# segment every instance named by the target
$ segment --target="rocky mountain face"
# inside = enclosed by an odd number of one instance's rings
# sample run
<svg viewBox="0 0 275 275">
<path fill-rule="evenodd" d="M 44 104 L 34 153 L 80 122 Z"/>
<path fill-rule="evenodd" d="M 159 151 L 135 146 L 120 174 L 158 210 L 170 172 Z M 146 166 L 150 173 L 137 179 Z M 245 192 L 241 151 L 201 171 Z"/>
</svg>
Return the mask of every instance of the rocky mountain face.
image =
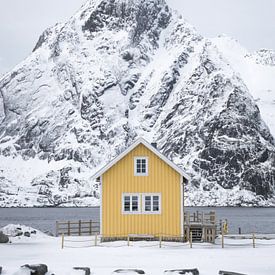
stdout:
<svg viewBox="0 0 275 275">
<path fill-rule="evenodd" d="M 273 50 L 264 49 L 260 49 L 254 53 L 246 55 L 248 56 L 246 57 L 250 57 L 258 64 L 273 66 L 275 66 L 275 51 Z"/>
<path fill-rule="evenodd" d="M 234 60 L 225 54 L 220 44 L 203 37 L 177 13 L 172 11 L 163 0 L 90 0 L 67 22 L 48 29 L 41 35 L 31 55 L 0 80 L 0 206 L 47 206 L 96 205 L 99 201 L 99 187 L 92 178 L 93 173 L 122 151 L 138 137 L 142 136 L 149 141 L 157 142 L 159 150 L 184 169 L 193 178 L 186 188 L 188 198 L 187 203 L 191 205 L 275 205 L 275 144 L 273 134 L 261 116 L 263 106 L 259 108 L 251 90 L 240 72 L 233 67 Z"/>
</svg>

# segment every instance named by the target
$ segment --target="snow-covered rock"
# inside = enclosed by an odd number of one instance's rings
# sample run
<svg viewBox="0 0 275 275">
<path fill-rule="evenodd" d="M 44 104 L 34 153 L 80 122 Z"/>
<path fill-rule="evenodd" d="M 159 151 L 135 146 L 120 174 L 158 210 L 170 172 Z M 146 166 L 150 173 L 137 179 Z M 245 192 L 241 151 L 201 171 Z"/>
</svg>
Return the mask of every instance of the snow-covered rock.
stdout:
<svg viewBox="0 0 275 275">
<path fill-rule="evenodd" d="M 93 205 L 98 203 L 99 189 L 91 177 L 96 170 L 118 154 L 140 136 L 157 143 L 159 150 L 184 169 L 193 178 L 187 188 L 189 204 L 218 205 L 270 205 L 274 196 L 275 168 L 275 146 L 272 120 L 266 119 L 264 108 L 254 96 L 253 82 L 247 74 L 248 67 L 244 64 L 239 70 L 238 65 L 248 60 L 253 63 L 239 47 L 233 55 L 228 55 L 228 46 L 203 37 L 179 15 L 171 10 L 163 0 L 90 0 L 67 22 L 48 29 L 41 35 L 31 55 L 0 80 L 0 206 L 64 205 Z M 272 83 L 270 70 L 268 74 L 264 68 L 261 73 Z M 266 105 L 272 106 L 272 99 L 266 97 Z M 236 58 L 239 63 L 234 66 Z"/>
<path fill-rule="evenodd" d="M 11 237 L 17 237 L 21 236 L 24 237 L 33 237 L 37 238 L 38 237 L 43 237 L 47 235 L 38 230 L 31 227 L 19 224 L 8 224 L 0 229 L 3 233 Z M 27 236 L 28 235 L 30 236 Z"/>
<path fill-rule="evenodd" d="M 260 49 L 254 53 L 247 55 L 247 57 L 251 57 L 255 62 L 259 64 L 266 65 L 275 66 L 275 52 L 274 50 L 266 49 Z"/>
</svg>

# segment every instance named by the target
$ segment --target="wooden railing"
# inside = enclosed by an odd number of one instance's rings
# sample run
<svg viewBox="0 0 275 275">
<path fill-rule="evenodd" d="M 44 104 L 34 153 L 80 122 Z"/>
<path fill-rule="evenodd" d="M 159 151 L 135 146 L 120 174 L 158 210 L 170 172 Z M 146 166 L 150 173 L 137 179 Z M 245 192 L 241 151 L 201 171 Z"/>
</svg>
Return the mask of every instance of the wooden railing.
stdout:
<svg viewBox="0 0 275 275">
<path fill-rule="evenodd" d="M 197 211 L 191 214 L 189 212 L 185 212 L 184 215 L 184 224 L 188 224 L 186 225 L 193 224 L 210 225 L 215 225 L 216 223 L 216 221 L 215 212 L 204 213 Z"/>
<path fill-rule="evenodd" d="M 80 221 L 56 221 L 56 236 L 62 235 L 69 236 L 80 236 L 95 235 L 100 233 L 100 223 L 101 222 L 89 220 L 91 221 L 84 221 L 78 220 Z"/>
</svg>

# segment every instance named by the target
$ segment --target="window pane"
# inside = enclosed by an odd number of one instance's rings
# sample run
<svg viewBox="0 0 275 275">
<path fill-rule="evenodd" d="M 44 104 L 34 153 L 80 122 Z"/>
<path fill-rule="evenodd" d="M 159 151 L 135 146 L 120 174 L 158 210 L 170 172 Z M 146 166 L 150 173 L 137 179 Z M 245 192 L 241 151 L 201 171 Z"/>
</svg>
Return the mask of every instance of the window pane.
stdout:
<svg viewBox="0 0 275 275">
<path fill-rule="evenodd" d="M 154 202 L 157 201 L 158 203 L 159 199 L 159 196 L 153 196 L 153 200 Z"/>
<path fill-rule="evenodd" d="M 159 196 L 153 196 L 153 211 L 159 211 Z"/>
<path fill-rule="evenodd" d="M 130 196 L 125 196 L 124 199 L 124 211 L 130 211 Z"/>
<path fill-rule="evenodd" d="M 133 196 L 132 199 L 132 211 L 138 211 L 138 196 Z"/>
<path fill-rule="evenodd" d="M 133 204 L 132 205 L 132 211 L 138 211 L 138 203 L 137 202 Z"/>
<path fill-rule="evenodd" d="M 153 205 L 153 211 L 159 211 L 159 205 Z"/>
<path fill-rule="evenodd" d="M 145 196 L 145 211 L 151 211 L 151 196 Z"/>
<path fill-rule="evenodd" d="M 130 202 L 124 202 L 124 211 L 130 211 Z"/>
</svg>

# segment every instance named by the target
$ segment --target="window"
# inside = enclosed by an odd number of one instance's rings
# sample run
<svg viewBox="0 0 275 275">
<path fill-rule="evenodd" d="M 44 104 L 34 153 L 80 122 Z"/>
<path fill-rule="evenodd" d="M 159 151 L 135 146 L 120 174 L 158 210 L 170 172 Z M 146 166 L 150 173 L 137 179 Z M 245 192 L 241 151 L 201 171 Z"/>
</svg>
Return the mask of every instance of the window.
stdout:
<svg viewBox="0 0 275 275">
<path fill-rule="evenodd" d="M 139 213 L 140 209 L 140 195 L 138 194 L 123 194 L 123 203 L 122 207 L 123 209 L 123 213 L 128 214 L 126 213 L 132 214 Z"/>
<path fill-rule="evenodd" d="M 156 194 L 152 193 L 154 194 L 143 194 L 143 213 L 148 214 L 160 214 L 161 212 L 161 196 L 160 194 Z"/>
<path fill-rule="evenodd" d="M 150 194 L 144 193 L 123 193 L 122 198 L 122 213 L 125 214 L 161 214 L 161 194 L 159 193 L 148 193 Z M 141 206 L 142 204 L 142 208 L 141 210 Z"/>
<path fill-rule="evenodd" d="M 134 162 L 134 171 L 135 176 L 148 176 L 148 157 L 135 157 Z"/>
</svg>

